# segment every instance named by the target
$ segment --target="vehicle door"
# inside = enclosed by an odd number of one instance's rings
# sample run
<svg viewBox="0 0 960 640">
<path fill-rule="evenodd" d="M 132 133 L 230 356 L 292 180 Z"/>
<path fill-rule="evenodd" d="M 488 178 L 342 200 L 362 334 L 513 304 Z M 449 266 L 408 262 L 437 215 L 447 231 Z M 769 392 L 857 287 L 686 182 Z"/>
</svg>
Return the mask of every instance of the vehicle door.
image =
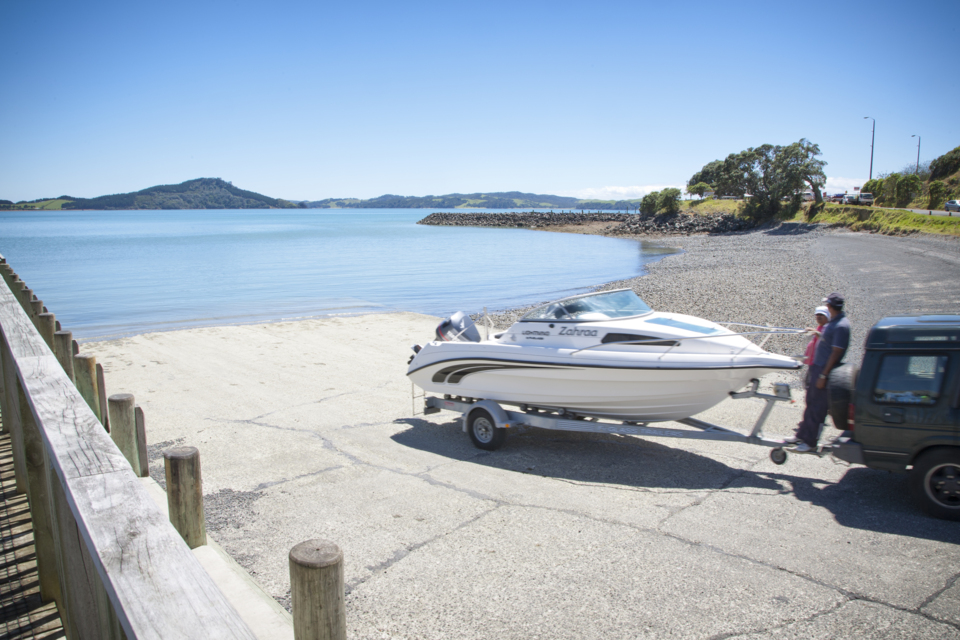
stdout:
<svg viewBox="0 0 960 640">
<path fill-rule="evenodd" d="M 856 439 L 863 446 L 865 462 L 869 465 L 901 471 L 910 461 L 912 455 L 920 446 L 960 444 L 957 425 L 960 418 L 958 387 L 960 383 L 960 353 L 950 350 L 892 351 L 870 353 L 864 362 L 864 373 L 873 372 L 858 386 Z"/>
</svg>

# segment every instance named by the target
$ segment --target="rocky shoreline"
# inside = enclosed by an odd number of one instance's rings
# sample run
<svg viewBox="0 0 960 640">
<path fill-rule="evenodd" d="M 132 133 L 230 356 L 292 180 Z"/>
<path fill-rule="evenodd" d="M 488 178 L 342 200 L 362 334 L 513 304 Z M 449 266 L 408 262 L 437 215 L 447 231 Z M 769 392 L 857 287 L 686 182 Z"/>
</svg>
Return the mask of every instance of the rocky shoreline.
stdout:
<svg viewBox="0 0 960 640">
<path fill-rule="evenodd" d="M 603 235 L 622 236 L 644 234 L 663 234 L 682 235 L 727 233 L 746 230 L 756 226 L 754 222 L 728 214 L 695 214 L 679 213 L 671 214 L 575 213 L 531 212 L 512 213 L 457 213 L 435 212 L 420 220 L 418 224 L 438 226 L 472 226 L 504 228 L 548 229 L 552 227 L 580 226 L 601 223 L 616 223 L 603 231 Z"/>
</svg>

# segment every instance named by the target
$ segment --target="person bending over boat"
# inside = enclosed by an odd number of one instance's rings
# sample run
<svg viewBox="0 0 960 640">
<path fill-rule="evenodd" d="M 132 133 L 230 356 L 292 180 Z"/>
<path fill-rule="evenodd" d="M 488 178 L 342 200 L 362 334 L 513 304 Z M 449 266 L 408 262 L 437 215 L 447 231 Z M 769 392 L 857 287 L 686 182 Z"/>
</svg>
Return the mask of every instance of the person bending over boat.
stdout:
<svg viewBox="0 0 960 640">
<path fill-rule="evenodd" d="M 830 314 L 830 321 L 824 325 L 821 336 L 815 349 L 813 361 L 808 372 L 809 383 L 806 393 L 806 406 L 803 419 L 799 424 L 795 436 L 785 439 L 786 444 L 796 443 L 796 452 L 810 451 L 816 447 L 822 425 L 828 413 L 829 403 L 829 395 L 826 385 L 830 372 L 841 363 L 849 344 L 850 326 L 843 310 L 845 300 L 840 293 L 834 292 L 823 300 Z"/>
</svg>

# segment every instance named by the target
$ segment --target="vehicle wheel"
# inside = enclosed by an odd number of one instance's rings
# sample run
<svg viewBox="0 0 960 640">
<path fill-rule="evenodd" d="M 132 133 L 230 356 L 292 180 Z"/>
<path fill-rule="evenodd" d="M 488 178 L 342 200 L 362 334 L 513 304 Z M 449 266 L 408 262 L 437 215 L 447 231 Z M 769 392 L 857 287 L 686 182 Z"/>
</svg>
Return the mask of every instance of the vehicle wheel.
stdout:
<svg viewBox="0 0 960 640">
<path fill-rule="evenodd" d="M 787 458 L 787 452 L 781 448 L 773 448 L 770 453 L 770 457 L 773 463 L 777 465 L 781 465 L 785 463 Z"/>
<path fill-rule="evenodd" d="M 910 478 L 911 489 L 914 497 L 928 514 L 938 518 L 960 520 L 960 448 L 936 448 L 923 453 L 915 460 Z"/>
<path fill-rule="evenodd" d="M 849 406 L 852 400 L 856 385 L 858 371 L 856 366 L 851 364 L 843 364 L 830 372 L 828 383 L 829 413 L 836 428 L 842 431 L 848 429 Z"/>
<path fill-rule="evenodd" d="M 506 437 L 506 429 L 496 427 L 495 421 L 489 413 L 482 409 L 477 409 L 470 413 L 468 421 L 468 432 L 473 443 L 478 448 L 491 451 L 498 449 L 503 445 Z"/>
</svg>

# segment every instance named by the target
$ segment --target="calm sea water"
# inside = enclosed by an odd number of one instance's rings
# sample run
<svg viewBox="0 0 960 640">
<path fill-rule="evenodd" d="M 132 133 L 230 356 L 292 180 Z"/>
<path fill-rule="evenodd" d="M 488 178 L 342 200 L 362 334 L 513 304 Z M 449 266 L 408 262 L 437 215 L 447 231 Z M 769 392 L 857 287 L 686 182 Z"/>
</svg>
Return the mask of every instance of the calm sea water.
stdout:
<svg viewBox="0 0 960 640">
<path fill-rule="evenodd" d="M 402 310 L 445 316 L 456 310 L 506 309 L 588 290 L 592 286 L 641 274 L 645 264 L 675 251 L 630 240 L 526 230 L 421 226 L 414 224 L 431 210 L 193 210 L 189 211 L 0 212 L 0 252 L 64 326 L 81 339 L 134 334 L 193 326 L 269 321 L 327 315 Z"/>
</svg>

